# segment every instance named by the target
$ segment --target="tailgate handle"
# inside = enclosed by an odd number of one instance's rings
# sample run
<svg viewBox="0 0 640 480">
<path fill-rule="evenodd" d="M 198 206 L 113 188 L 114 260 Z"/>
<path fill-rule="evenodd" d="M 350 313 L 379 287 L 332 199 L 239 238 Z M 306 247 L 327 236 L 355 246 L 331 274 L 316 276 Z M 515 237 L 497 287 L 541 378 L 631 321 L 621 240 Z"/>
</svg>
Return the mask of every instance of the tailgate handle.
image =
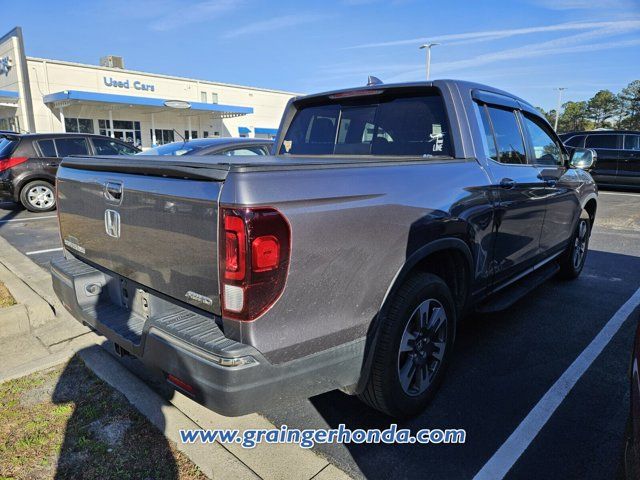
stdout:
<svg viewBox="0 0 640 480">
<path fill-rule="evenodd" d="M 122 182 L 114 181 L 107 181 L 105 184 L 105 195 L 106 199 L 111 201 L 120 202 L 122 198 L 123 187 Z"/>
</svg>

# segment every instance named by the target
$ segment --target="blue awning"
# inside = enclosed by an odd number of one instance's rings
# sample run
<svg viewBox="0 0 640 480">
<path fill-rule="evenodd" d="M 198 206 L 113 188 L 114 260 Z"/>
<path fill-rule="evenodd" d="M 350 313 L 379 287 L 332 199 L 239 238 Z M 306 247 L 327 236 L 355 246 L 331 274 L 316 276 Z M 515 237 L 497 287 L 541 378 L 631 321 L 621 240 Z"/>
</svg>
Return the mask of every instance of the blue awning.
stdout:
<svg viewBox="0 0 640 480">
<path fill-rule="evenodd" d="M 46 104 L 54 104 L 57 102 L 90 102 L 108 104 L 123 104 L 135 106 L 162 108 L 167 108 L 165 102 L 172 99 L 166 99 L 113 94 L 109 94 L 71 90 L 66 90 L 59 92 L 50 94 L 45 96 L 43 100 Z M 227 118 L 245 115 L 253 113 L 253 107 L 247 107 L 217 104 L 198 102 L 188 102 L 191 106 L 188 110 L 203 112 L 210 112 L 223 118 Z"/>
<path fill-rule="evenodd" d="M 249 128 L 245 127 L 238 127 L 239 134 L 248 134 L 252 131 Z"/>
<path fill-rule="evenodd" d="M 256 127 L 255 130 L 255 134 L 263 134 L 276 136 L 278 132 L 278 129 L 270 128 L 266 128 Z"/>
</svg>

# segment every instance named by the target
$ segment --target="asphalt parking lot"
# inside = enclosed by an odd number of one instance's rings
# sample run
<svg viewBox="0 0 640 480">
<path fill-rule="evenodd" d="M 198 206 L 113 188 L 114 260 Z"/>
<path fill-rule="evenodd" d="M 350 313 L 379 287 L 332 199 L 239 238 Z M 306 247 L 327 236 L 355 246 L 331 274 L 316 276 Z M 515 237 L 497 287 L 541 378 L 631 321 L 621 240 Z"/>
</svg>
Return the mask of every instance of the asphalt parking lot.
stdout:
<svg viewBox="0 0 640 480">
<path fill-rule="evenodd" d="M 585 269 L 579 279 L 572 282 L 551 280 L 503 313 L 470 317 L 459 328 L 454 359 L 440 392 L 422 415 L 401 426 L 417 430 L 423 428 L 464 428 L 468 432 L 465 445 L 322 445 L 315 448 L 350 475 L 363 478 L 471 478 L 479 472 L 556 382 L 597 336 L 603 327 L 640 287 L 640 193 L 606 191 L 602 193 Z M 562 478 L 613 479 L 619 463 L 629 398 L 627 374 L 634 331 L 638 316 L 638 309 L 628 318 L 532 440 L 510 470 L 507 478 Z M 261 413 L 277 425 L 301 428 L 328 428 L 343 424 L 351 428 L 387 428 L 392 421 L 351 397 L 335 391 L 306 400 L 277 406 Z M 0 234 L 14 246 L 45 268 L 51 259 L 61 254 L 55 213 L 33 214 L 11 204 L 0 204 Z"/>
</svg>

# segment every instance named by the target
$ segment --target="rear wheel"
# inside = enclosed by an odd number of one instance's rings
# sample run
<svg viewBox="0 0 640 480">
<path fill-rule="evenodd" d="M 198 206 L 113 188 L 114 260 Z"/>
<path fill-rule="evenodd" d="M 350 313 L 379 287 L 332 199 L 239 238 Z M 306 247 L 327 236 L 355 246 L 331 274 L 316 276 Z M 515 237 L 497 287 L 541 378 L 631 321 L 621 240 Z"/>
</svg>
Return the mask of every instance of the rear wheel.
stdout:
<svg viewBox="0 0 640 480">
<path fill-rule="evenodd" d="M 574 279 L 578 277 L 583 269 L 587 254 L 591 228 L 590 218 L 587 212 L 583 210 L 575 231 L 573 236 L 567 249 L 560 260 L 560 268 L 559 277 L 566 279 Z"/>
<path fill-rule="evenodd" d="M 402 418 L 416 415 L 425 408 L 439 387 L 451 353 L 455 332 L 456 314 L 452 296 L 446 283 L 434 274 L 420 273 L 413 276 L 403 284 L 393 298 L 387 313 L 380 319 L 378 340 L 374 346 L 373 360 L 367 384 L 360 398 L 369 405 L 389 415 Z"/>
<path fill-rule="evenodd" d="M 23 206 L 28 210 L 34 212 L 43 212 L 55 209 L 56 205 L 54 187 L 49 182 L 42 180 L 37 180 L 28 183 L 23 187 L 20 193 L 20 200 Z"/>
</svg>

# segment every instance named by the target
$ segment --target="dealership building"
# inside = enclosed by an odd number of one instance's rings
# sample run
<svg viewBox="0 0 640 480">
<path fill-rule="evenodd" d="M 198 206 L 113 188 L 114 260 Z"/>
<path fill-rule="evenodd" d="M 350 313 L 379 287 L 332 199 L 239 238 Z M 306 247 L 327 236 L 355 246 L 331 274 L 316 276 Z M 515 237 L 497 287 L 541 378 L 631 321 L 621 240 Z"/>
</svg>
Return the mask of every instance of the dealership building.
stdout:
<svg viewBox="0 0 640 480">
<path fill-rule="evenodd" d="M 284 107 L 295 93 L 127 70 L 121 57 L 109 56 L 101 58 L 100 66 L 26 56 L 21 28 L 17 27 L 0 38 L 0 130 L 10 130 L 22 132 L 78 132 L 97 133 L 122 139 L 144 148 L 186 138 L 221 137 L 242 137 L 271 138 L 275 136 Z"/>
</svg>

